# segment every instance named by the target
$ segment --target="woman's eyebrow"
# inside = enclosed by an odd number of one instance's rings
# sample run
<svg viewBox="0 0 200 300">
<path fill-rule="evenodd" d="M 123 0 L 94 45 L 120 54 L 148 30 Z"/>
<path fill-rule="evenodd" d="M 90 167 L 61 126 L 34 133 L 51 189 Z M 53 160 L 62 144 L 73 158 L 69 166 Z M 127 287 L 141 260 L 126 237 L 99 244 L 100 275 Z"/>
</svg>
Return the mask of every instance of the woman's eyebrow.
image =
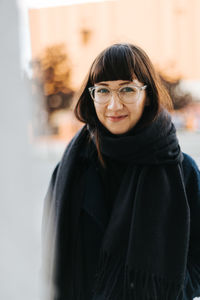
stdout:
<svg viewBox="0 0 200 300">
<path fill-rule="evenodd" d="M 103 82 L 99 82 L 95 84 L 98 85 L 102 85 L 109 86 L 109 84 Z"/>
</svg>

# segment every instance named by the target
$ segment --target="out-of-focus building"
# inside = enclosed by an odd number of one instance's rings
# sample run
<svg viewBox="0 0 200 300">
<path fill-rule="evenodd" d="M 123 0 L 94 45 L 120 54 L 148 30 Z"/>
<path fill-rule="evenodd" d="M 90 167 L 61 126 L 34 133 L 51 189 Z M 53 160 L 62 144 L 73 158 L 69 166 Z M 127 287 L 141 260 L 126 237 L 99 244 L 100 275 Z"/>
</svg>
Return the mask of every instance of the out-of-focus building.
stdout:
<svg viewBox="0 0 200 300">
<path fill-rule="evenodd" d="M 131 42 L 143 47 L 160 70 L 167 74 L 180 76 L 186 79 L 200 79 L 200 41 L 199 36 L 200 20 L 199 16 L 200 12 L 200 0 L 142 0 L 138 1 L 130 0 L 116 0 L 63 6 L 37 9 L 30 9 L 29 13 L 32 53 L 33 58 L 38 56 L 45 47 L 61 43 L 66 44 L 66 48 L 72 64 L 73 70 L 72 82 L 74 87 L 79 87 L 85 76 L 91 63 L 97 54 L 105 47 L 116 42 Z"/>
<path fill-rule="evenodd" d="M 70 86 L 75 92 L 79 89 L 87 73 L 92 62 L 98 53 L 111 44 L 121 42 L 130 42 L 139 45 L 145 50 L 161 73 L 171 77 L 182 78 L 183 88 L 189 85 L 192 92 L 200 90 L 200 41 L 199 37 L 200 19 L 200 0 L 142 0 L 138 1 L 130 0 L 87 1 L 81 4 L 70 0 L 70 4 L 64 6 L 65 0 L 63 6 L 59 6 L 34 8 L 29 9 L 29 20 L 31 47 L 33 60 L 40 56 L 47 47 L 51 47 L 55 45 L 65 45 L 66 52 L 71 70 L 70 82 Z M 179 128 L 199 130 L 200 119 L 198 111 L 200 104 L 196 106 L 188 108 L 188 113 L 181 112 L 181 119 L 178 113 L 174 116 Z M 57 136 L 66 140 L 66 135 L 62 132 L 68 132 L 68 127 L 72 121 L 69 117 L 69 122 L 59 114 L 55 113 L 52 119 L 57 129 Z M 195 96 L 200 99 L 200 94 Z M 80 123 L 76 126 L 80 127 Z"/>
</svg>

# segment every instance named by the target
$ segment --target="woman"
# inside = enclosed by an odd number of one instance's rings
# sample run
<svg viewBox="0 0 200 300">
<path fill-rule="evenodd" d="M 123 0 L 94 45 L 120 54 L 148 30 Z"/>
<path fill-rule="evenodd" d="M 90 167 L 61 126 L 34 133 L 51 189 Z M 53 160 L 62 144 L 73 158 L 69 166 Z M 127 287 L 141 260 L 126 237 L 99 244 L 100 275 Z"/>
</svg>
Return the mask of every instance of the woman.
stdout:
<svg viewBox="0 0 200 300">
<path fill-rule="evenodd" d="M 47 298 L 61 300 L 169 300 L 191 300 L 200 294 L 200 175 L 197 165 L 191 157 L 181 152 L 173 123 L 167 110 L 172 107 L 171 99 L 162 85 L 146 53 L 139 47 L 129 44 L 115 44 L 99 54 L 92 64 L 75 109 L 76 117 L 85 124 L 69 144 L 60 162 L 54 171 L 46 199 L 45 216 L 44 221 L 45 259 L 48 255 L 46 270 L 50 283 L 51 292 Z"/>
</svg>

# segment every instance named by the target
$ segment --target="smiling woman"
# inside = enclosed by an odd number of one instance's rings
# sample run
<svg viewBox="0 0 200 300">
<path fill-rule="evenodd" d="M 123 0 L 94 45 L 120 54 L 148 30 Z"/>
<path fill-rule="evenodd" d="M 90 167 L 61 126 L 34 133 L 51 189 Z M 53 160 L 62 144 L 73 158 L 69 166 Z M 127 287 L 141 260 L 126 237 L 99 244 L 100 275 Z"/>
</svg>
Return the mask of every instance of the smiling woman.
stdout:
<svg viewBox="0 0 200 300">
<path fill-rule="evenodd" d="M 171 100 L 160 80 L 147 54 L 139 47 L 129 44 L 115 44 L 102 51 L 92 64 L 78 100 L 75 110 L 76 117 L 85 124 L 69 144 L 61 160 L 54 171 L 46 198 L 44 213 L 44 257 L 48 286 L 47 299 L 60 300 L 168 300 L 189 300 L 200 295 L 200 243 L 199 239 L 200 229 L 200 173 L 193 159 L 181 151 L 170 115 L 167 110 L 172 108 Z"/>
</svg>

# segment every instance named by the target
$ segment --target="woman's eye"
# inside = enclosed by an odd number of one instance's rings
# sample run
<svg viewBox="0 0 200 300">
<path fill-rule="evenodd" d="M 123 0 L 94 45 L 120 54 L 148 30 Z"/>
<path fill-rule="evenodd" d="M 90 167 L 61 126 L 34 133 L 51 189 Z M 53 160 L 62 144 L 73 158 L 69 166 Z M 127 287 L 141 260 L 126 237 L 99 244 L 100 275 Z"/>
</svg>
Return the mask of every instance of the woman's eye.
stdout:
<svg viewBox="0 0 200 300">
<path fill-rule="evenodd" d="M 98 88 L 97 90 L 96 88 L 96 93 L 102 94 L 106 94 L 109 93 L 109 90 L 105 88 Z"/>
<path fill-rule="evenodd" d="M 109 90 L 104 88 L 98 88 L 97 90 L 96 88 L 96 93 L 101 94 L 105 94 L 109 93 Z"/>
<path fill-rule="evenodd" d="M 130 93 L 128 92 L 135 93 L 136 91 L 136 89 L 132 87 L 122 87 L 124 88 L 120 89 L 120 92 Z"/>
</svg>

